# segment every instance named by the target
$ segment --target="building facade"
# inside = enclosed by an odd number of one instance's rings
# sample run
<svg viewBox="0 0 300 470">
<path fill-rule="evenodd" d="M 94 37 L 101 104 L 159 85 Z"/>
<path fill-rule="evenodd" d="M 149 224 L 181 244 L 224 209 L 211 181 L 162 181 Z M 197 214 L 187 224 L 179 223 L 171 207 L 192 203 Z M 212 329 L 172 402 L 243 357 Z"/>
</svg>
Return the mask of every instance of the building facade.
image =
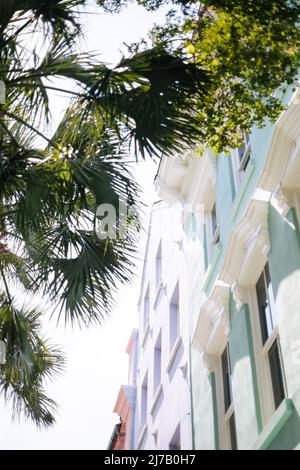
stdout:
<svg viewBox="0 0 300 470">
<path fill-rule="evenodd" d="M 204 216 L 204 234 L 202 238 L 202 258 L 199 252 L 190 265 L 191 274 L 189 311 L 191 346 L 191 381 L 193 428 L 195 449 L 289 449 L 300 448 L 300 237 L 299 229 L 300 213 L 300 112 L 299 89 L 293 95 L 290 91 L 285 97 L 287 108 L 274 125 L 268 124 L 262 129 L 254 129 L 250 136 L 245 135 L 243 145 L 229 156 L 224 155 L 214 156 L 208 152 L 201 158 L 192 158 L 187 162 L 185 176 L 179 185 L 174 172 L 166 170 L 171 164 L 166 160 L 161 164 L 156 184 L 162 198 L 168 201 L 168 195 L 176 193 L 182 204 L 203 204 Z M 183 250 L 190 244 L 189 228 L 193 221 L 191 216 L 186 222 Z"/>
<path fill-rule="evenodd" d="M 179 444 L 173 437 L 180 429 L 180 448 L 209 449 L 300 449 L 300 149 L 300 92 L 288 92 L 284 98 L 287 107 L 275 124 L 267 123 L 263 129 L 253 129 L 250 135 L 245 135 L 241 147 L 228 155 L 214 155 L 209 150 L 199 159 L 189 151 L 178 157 L 163 157 L 155 182 L 158 196 L 170 207 L 176 204 L 181 209 L 173 241 L 169 239 L 166 249 L 164 239 L 151 235 L 152 219 L 140 299 L 140 335 L 135 416 L 134 448 L 166 449 Z M 177 315 L 171 316 L 172 306 L 179 302 L 180 333 L 172 333 Z M 162 364 L 160 375 L 156 375 L 155 364 Z M 190 416 L 192 431 L 188 431 L 188 419 L 183 416 Z M 175 336 L 182 338 L 179 347 Z"/>
<path fill-rule="evenodd" d="M 126 449 L 192 449 L 191 411 L 190 388 L 188 364 L 189 360 L 189 323 L 186 291 L 188 287 L 186 282 L 183 255 L 181 247 L 181 233 L 180 224 L 181 212 L 176 208 L 171 208 L 166 204 L 161 202 L 153 205 L 148 235 L 139 303 L 139 330 L 136 367 L 129 382 L 135 386 L 135 400 L 132 415 L 132 434 L 126 445 Z M 124 422 L 124 413 L 119 405 L 125 386 L 121 386 L 115 410 Z"/>
</svg>

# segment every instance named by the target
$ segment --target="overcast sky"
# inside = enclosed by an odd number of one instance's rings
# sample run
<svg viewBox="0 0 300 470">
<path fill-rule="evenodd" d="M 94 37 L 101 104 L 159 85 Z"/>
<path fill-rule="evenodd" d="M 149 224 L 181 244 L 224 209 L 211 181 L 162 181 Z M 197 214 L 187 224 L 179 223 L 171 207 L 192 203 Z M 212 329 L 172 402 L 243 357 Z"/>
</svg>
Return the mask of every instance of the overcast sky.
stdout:
<svg viewBox="0 0 300 470">
<path fill-rule="evenodd" d="M 128 361 L 125 351 L 132 328 L 137 327 L 137 306 L 146 236 L 142 236 L 140 246 L 141 260 L 137 269 L 137 275 L 131 287 L 121 285 L 116 300 L 116 306 L 102 326 L 82 330 L 67 328 L 60 324 L 56 329 L 55 322 L 47 322 L 47 336 L 52 337 L 54 342 L 63 346 L 68 361 L 67 369 L 60 378 L 48 385 L 48 393 L 59 403 L 60 407 L 57 417 L 57 424 L 49 430 L 39 431 L 31 422 L 11 422 L 11 408 L 0 399 L 0 449 L 106 449 L 114 424 L 119 420 L 112 412 L 120 385 L 127 382 Z M 132 5 L 119 15 L 109 15 L 101 13 L 90 15 L 85 19 L 85 37 L 86 47 L 91 50 L 99 50 L 103 61 L 116 63 L 121 56 L 122 42 L 131 43 L 146 35 L 153 23 L 163 21 L 164 17 L 163 9 L 158 13 L 149 13 L 143 8 Z M 153 187 L 156 166 L 152 161 L 140 162 L 135 172 L 138 180 L 144 191 L 144 201 L 149 207 L 156 198 Z M 55 117 L 63 113 L 65 101 L 55 96 Z"/>
</svg>

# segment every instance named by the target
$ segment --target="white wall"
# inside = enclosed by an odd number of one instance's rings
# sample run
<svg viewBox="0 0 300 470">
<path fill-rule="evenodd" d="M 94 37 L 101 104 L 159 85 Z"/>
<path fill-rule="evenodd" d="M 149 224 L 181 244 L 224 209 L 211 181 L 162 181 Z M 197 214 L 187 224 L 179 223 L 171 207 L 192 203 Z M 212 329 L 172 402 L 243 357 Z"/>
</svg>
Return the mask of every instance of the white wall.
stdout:
<svg viewBox="0 0 300 470">
<path fill-rule="evenodd" d="M 135 448 L 137 448 L 142 430 L 140 425 L 141 411 L 141 390 L 145 375 L 148 373 L 148 387 L 146 428 L 143 441 L 138 448 L 145 449 L 156 449 L 160 450 L 169 449 L 169 445 L 179 424 L 180 426 L 181 448 L 187 450 L 192 448 L 189 380 L 189 371 L 187 367 L 189 360 L 188 294 L 187 275 L 184 251 L 180 245 L 180 241 L 182 237 L 180 222 L 181 218 L 180 211 L 168 208 L 164 203 L 158 203 L 153 207 L 149 241 L 142 285 L 139 310 L 139 356 L 137 378 L 137 388 L 135 422 Z M 179 333 L 181 340 L 170 369 L 165 370 L 170 359 L 170 334 L 169 307 L 174 290 L 179 281 Z M 155 395 L 154 386 L 154 348 L 161 331 L 161 357 L 162 361 L 161 382 L 161 392 L 156 404 L 155 409 L 151 411 Z M 162 285 L 158 299 L 155 279 L 156 271 L 155 260 L 160 241 L 162 260 Z M 144 298 L 149 284 L 150 293 L 149 329 L 144 345 L 142 345 L 144 334 Z"/>
</svg>

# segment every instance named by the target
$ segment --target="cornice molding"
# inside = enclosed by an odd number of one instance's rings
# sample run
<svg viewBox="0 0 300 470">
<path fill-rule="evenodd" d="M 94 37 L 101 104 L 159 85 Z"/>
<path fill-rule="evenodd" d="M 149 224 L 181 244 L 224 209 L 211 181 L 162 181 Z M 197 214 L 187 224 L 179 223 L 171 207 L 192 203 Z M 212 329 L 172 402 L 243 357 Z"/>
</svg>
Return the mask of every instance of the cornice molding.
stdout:
<svg viewBox="0 0 300 470">
<path fill-rule="evenodd" d="M 257 189 L 244 215 L 239 222 L 233 229 L 229 241 L 223 266 L 220 273 L 220 278 L 223 282 L 232 286 L 236 284 L 246 285 L 254 283 L 267 260 L 267 257 L 271 247 L 268 226 L 268 215 L 270 194 Z"/>
<path fill-rule="evenodd" d="M 286 218 L 287 215 L 291 207 L 289 191 L 285 188 L 282 188 L 280 185 L 275 192 L 273 194 L 271 198 L 271 204 L 280 215 L 281 217 Z"/>
<path fill-rule="evenodd" d="M 210 149 L 207 149 L 202 157 L 195 158 L 190 162 L 191 171 L 189 171 L 188 189 L 184 192 L 188 192 L 187 199 L 190 204 L 192 204 L 193 210 L 200 204 L 203 204 L 205 213 L 211 211 L 215 200 L 216 174 L 215 161 L 216 157 Z"/>
<path fill-rule="evenodd" d="M 275 124 L 270 146 L 258 187 L 271 192 L 274 192 L 280 182 L 285 183 L 283 180 L 288 180 L 292 175 L 300 172 L 300 163 L 299 158 L 296 158 L 300 150 L 299 145 L 299 140 L 300 130 L 299 126 L 300 114 L 300 88 L 298 87 L 293 96 L 286 110 L 280 116 Z"/>
<path fill-rule="evenodd" d="M 182 186 L 185 178 L 188 172 L 188 165 L 191 158 L 189 149 L 182 156 L 178 154 L 172 155 L 164 155 L 162 158 L 157 175 L 154 182 L 155 189 L 159 197 L 164 201 L 170 204 L 176 203 L 185 204 L 185 199 L 181 193 Z"/>
<path fill-rule="evenodd" d="M 200 310 L 193 336 L 192 345 L 194 348 L 201 352 L 204 365 L 206 369 L 211 369 L 208 366 L 210 355 L 214 355 L 221 354 L 227 342 L 230 331 L 229 318 L 229 305 L 230 287 L 222 282 L 218 281 L 215 285 L 211 295 L 203 304 Z"/>
<path fill-rule="evenodd" d="M 132 385 L 122 385 L 119 390 L 119 391 L 115 406 L 113 411 L 119 415 L 122 419 L 125 423 L 130 413 L 135 406 L 136 394 L 136 386 Z"/>
<path fill-rule="evenodd" d="M 179 203 L 183 206 L 185 204 L 185 200 L 181 193 L 178 190 L 170 188 L 158 175 L 155 179 L 154 184 L 156 192 L 159 198 L 160 198 L 164 201 L 169 204 Z"/>
<path fill-rule="evenodd" d="M 237 310 L 240 311 L 242 307 L 246 302 L 247 304 L 246 287 L 236 283 L 236 282 L 232 285 L 231 290 L 234 302 L 235 300 Z"/>
</svg>

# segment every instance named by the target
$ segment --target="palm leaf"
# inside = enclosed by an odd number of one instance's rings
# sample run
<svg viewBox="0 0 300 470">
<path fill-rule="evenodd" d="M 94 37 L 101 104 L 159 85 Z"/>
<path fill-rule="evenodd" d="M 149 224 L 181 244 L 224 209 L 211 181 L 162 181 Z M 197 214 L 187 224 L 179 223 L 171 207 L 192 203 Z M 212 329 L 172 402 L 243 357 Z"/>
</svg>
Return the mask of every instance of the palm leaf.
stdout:
<svg viewBox="0 0 300 470">
<path fill-rule="evenodd" d="M 53 411 L 56 407 L 55 402 L 46 396 L 43 387 L 44 378 L 55 376 L 60 373 L 63 367 L 63 357 L 61 351 L 44 340 L 39 336 L 40 328 L 40 319 L 41 313 L 36 309 L 18 308 L 2 293 L 0 299 L 0 331 L 1 339 L 5 341 L 7 353 L 6 364 L 1 366 L 0 379 L 0 387 L 6 400 L 11 400 L 15 415 L 19 416 L 23 413 L 26 418 L 31 418 L 39 426 L 48 426 L 54 423 Z"/>
</svg>

